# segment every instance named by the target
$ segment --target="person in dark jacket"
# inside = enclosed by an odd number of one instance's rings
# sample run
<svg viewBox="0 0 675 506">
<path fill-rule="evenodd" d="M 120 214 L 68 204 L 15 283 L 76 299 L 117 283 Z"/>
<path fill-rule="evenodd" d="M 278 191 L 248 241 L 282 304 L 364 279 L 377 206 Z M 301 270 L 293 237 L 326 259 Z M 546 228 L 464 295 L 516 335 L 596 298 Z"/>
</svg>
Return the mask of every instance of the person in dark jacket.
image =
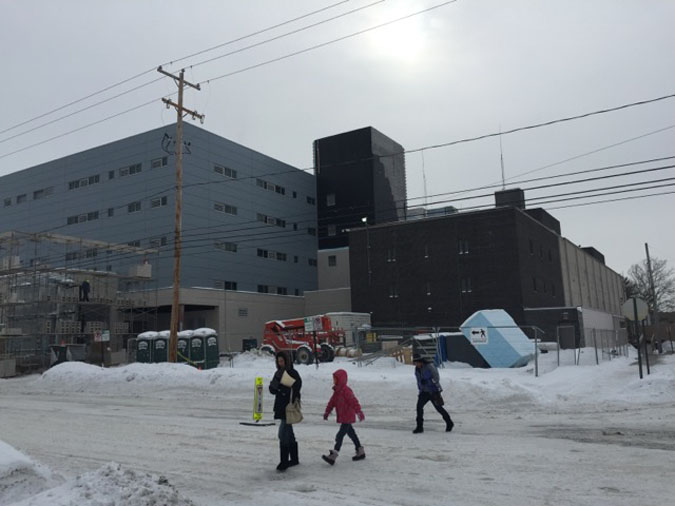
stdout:
<svg viewBox="0 0 675 506">
<path fill-rule="evenodd" d="M 322 455 L 323 460 L 332 465 L 334 465 L 342 445 L 345 435 L 349 436 L 355 446 L 356 452 L 352 460 L 361 460 L 365 459 L 365 451 L 352 425 L 356 422 L 357 416 L 359 421 L 363 421 L 365 417 L 358 400 L 349 386 L 347 386 L 348 376 L 346 371 L 342 369 L 338 369 L 333 374 L 334 385 L 333 388 L 333 393 L 326 407 L 323 418 L 327 420 L 333 409 L 335 409 L 337 421 L 341 426 L 335 438 L 335 442 L 334 449 L 330 450 L 328 455 Z"/>
<path fill-rule="evenodd" d="M 300 375 L 293 367 L 292 359 L 288 353 L 281 351 L 276 354 L 276 362 L 277 370 L 269 386 L 269 391 L 275 395 L 274 409 L 274 419 L 280 419 L 278 435 L 280 443 L 280 462 L 277 467 L 277 471 L 284 471 L 289 467 L 299 464 L 297 443 L 292 425 L 286 423 L 286 406 L 293 400 L 300 400 L 302 381 Z M 284 372 L 290 379 L 284 378 Z"/>
<path fill-rule="evenodd" d="M 421 355 L 416 354 L 412 357 L 415 364 L 415 374 L 419 391 L 416 409 L 417 414 L 416 419 L 417 426 L 413 431 L 415 434 L 423 432 L 423 419 L 424 407 L 427 402 L 431 401 L 436 410 L 440 413 L 446 423 L 446 431 L 450 432 L 454 425 L 449 414 L 443 407 L 443 400 L 441 395 L 442 389 L 440 384 L 438 370 L 432 362 L 424 359 Z"/>
</svg>

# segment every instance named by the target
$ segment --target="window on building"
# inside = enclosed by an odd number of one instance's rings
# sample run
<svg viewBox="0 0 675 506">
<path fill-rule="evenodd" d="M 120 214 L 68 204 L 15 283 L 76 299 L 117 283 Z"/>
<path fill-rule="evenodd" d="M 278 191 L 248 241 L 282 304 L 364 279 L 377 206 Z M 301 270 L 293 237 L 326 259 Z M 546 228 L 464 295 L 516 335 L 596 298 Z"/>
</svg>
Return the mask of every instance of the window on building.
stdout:
<svg viewBox="0 0 675 506">
<path fill-rule="evenodd" d="M 93 211 L 95 212 L 89 212 L 87 215 L 87 221 L 97 220 L 99 217 L 99 212 L 97 211 Z"/>
<path fill-rule="evenodd" d="M 295 257 L 294 255 L 294 263 L 298 263 L 299 259 L 300 258 L 296 255 Z"/>
<path fill-rule="evenodd" d="M 298 225 L 299 224 L 295 223 L 293 225 L 293 230 L 296 231 L 298 230 Z"/>
<path fill-rule="evenodd" d="M 128 246 L 135 247 L 140 247 L 140 240 L 135 240 L 127 243 Z"/>
<path fill-rule="evenodd" d="M 316 199 L 313 197 L 307 196 L 306 199 L 307 203 L 311 205 L 316 205 Z"/>
<path fill-rule="evenodd" d="M 287 261 L 287 255 L 286 253 L 278 252 L 276 254 L 276 259 L 280 261 Z"/>
<path fill-rule="evenodd" d="M 336 202 L 336 197 L 334 193 L 332 193 L 326 195 L 326 206 L 329 207 L 335 206 Z"/>
<path fill-rule="evenodd" d="M 238 246 L 236 243 L 230 242 L 220 241 L 216 241 L 215 243 L 215 247 L 224 251 L 236 253 L 238 250 Z"/>
<path fill-rule="evenodd" d="M 294 293 L 295 296 L 299 296 L 300 294 L 300 290 L 297 288 L 295 288 Z"/>
<path fill-rule="evenodd" d="M 257 291 L 260 293 L 269 293 L 269 286 L 267 285 L 259 285 L 261 284 L 257 285 Z"/>
<path fill-rule="evenodd" d="M 236 281 L 225 281 L 224 284 L 224 289 L 227 290 L 236 291 L 238 290 L 237 283 Z"/>
<path fill-rule="evenodd" d="M 23 203 L 27 201 L 27 195 L 25 194 L 21 194 L 16 197 L 16 203 L 19 204 Z"/>
<path fill-rule="evenodd" d="M 169 157 L 165 156 L 164 157 L 156 158 L 152 160 L 151 161 L 151 168 L 160 168 L 168 165 L 168 158 Z"/>
<path fill-rule="evenodd" d="M 33 192 L 33 199 L 36 200 L 43 198 L 44 198 L 44 190 L 41 189 Z"/>
<path fill-rule="evenodd" d="M 232 215 L 237 215 L 238 213 L 237 207 L 229 204 L 216 202 L 215 204 L 214 202 L 214 209 L 217 211 Z"/>
<path fill-rule="evenodd" d="M 429 258 L 430 249 L 428 245 L 424 245 L 424 258 L 427 259 Z"/>
<path fill-rule="evenodd" d="M 115 171 L 114 170 L 110 170 L 108 173 L 108 179 L 110 180 L 114 179 L 115 175 Z"/>
<path fill-rule="evenodd" d="M 248 308 L 238 308 L 238 316 L 241 317 L 247 317 L 248 315 Z"/>
<path fill-rule="evenodd" d="M 289 293 L 287 293 L 288 291 L 286 287 L 277 287 L 276 292 L 279 295 L 286 295 Z"/>
<path fill-rule="evenodd" d="M 297 193 L 298 192 L 294 191 L 292 193 L 292 198 L 296 199 L 297 197 Z"/>
<path fill-rule="evenodd" d="M 389 298 L 398 298 L 399 294 L 398 293 L 398 289 L 396 285 L 390 285 L 389 288 Z"/>
<path fill-rule="evenodd" d="M 459 240 L 458 243 L 458 253 L 461 255 L 470 253 L 469 252 L 469 245 L 468 240 Z"/>
<path fill-rule="evenodd" d="M 431 282 L 427 282 L 426 285 L 426 295 L 429 296 L 431 295 Z"/>
<path fill-rule="evenodd" d="M 316 228 L 312 227 L 308 227 L 307 231 L 308 235 L 316 236 Z"/>
<path fill-rule="evenodd" d="M 317 260 L 313 258 L 308 258 L 308 262 L 309 266 L 317 267 Z"/>
<path fill-rule="evenodd" d="M 219 165 L 214 165 L 214 172 L 215 172 L 224 176 L 232 179 L 236 179 L 237 177 L 237 171 L 228 167 L 223 166 Z"/>
<path fill-rule="evenodd" d="M 329 255 L 328 258 L 328 266 L 331 267 L 335 267 L 337 264 L 337 260 L 336 255 Z"/>
<path fill-rule="evenodd" d="M 327 235 L 330 236 L 335 236 L 336 234 L 336 225 L 328 225 L 327 230 Z"/>
<path fill-rule="evenodd" d="M 140 212 L 141 208 L 141 203 L 140 201 L 136 201 L 129 204 L 128 205 L 128 213 Z"/>
<path fill-rule="evenodd" d="M 536 291 L 537 291 L 537 282 L 536 277 L 533 276 L 532 279 L 533 290 Z"/>
<path fill-rule="evenodd" d="M 262 249 L 258 248 L 257 251 L 257 255 L 258 257 L 267 258 L 269 257 L 269 251 L 265 249 Z"/>
<path fill-rule="evenodd" d="M 471 279 L 467 277 L 465 278 L 461 278 L 460 283 L 460 287 L 461 293 L 465 294 L 467 293 L 471 293 L 472 291 Z"/>
<path fill-rule="evenodd" d="M 161 207 L 162 206 L 166 206 L 168 202 L 168 200 L 167 196 L 161 196 L 163 197 L 159 197 L 151 199 L 150 204 L 151 202 L 151 208 Z"/>
<path fill-rule="evenodd" d="M 115 208 L 108 208 L 107 213 L 108 217 L 112 217 L 114 216 Z"/>
<path fill-rule="evenodd" d="M 386 260 L 388 262 L 396 262 L 396 252 L 395 248 L 392 247 L 387 249 Z"/>
</svg>

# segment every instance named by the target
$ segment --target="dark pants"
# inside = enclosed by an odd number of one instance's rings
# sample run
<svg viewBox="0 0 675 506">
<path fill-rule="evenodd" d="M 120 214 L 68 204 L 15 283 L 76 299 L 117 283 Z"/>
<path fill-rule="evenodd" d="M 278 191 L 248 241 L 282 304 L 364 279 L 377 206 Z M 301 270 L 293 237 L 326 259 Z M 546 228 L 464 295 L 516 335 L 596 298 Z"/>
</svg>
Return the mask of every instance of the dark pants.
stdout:
<svg viewBox="0 0 675 506">
<path fill-rule="evenodd" d="M 296 441 L 292 424 L 287 424 L 285 420 L 281 419 L 278 432 L 278 436 L 281 445 L 290 447 Z"/>
<path fill-rule="evenodd" d="M 452 422 L 451 418 L 447 411 L 440 405 L 434 402 L 433 398 L 433 394 L 429 392 L 420 392 L 418 396 L 417 407 L 416 405 L 417 416 L 416 420 L 418 428 L 423 426 L 423 419 L 424 407 L 427 402 L 431 401 L 436 410 L 440 413 L 447 425 Z"/>
<path fill-rule="evenodd" d="M 349 436 L 349 437 L 353 442 L 357 450 L 361 445 L 358 437 L 356 434 L 352 424 L 342 423 L 338 432 L 335 438 L 335 444 L 334 449 L 339 452 L 341 448 L 345 435 Z"/>
</svg>

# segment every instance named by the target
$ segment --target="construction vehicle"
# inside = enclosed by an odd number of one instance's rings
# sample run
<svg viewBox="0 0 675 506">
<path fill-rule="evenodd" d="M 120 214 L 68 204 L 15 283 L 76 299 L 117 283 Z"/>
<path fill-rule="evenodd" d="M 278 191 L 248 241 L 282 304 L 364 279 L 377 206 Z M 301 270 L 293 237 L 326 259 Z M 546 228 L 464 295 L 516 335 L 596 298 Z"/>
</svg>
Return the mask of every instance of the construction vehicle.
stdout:
<svg viewBox="0 0 675 506">
<path fill-rule="evenodd" d="M 305 318 L 269 321 L 265 325 L 262 343 L 260 350 L 273 354 L 279 351 L 288 351 L 292 353 L 295 361 L 302 364 L 310 364 L 317 358 L 323 362 L 329 362 L 333 360 L 338 346 L 343 346 L 345 339 L 345 331 L 341 329 L 333 329 L 330 317 L 326 315 L 311 316 L 312 321 L 311 330 L 305 330 Z"/>
</svg>

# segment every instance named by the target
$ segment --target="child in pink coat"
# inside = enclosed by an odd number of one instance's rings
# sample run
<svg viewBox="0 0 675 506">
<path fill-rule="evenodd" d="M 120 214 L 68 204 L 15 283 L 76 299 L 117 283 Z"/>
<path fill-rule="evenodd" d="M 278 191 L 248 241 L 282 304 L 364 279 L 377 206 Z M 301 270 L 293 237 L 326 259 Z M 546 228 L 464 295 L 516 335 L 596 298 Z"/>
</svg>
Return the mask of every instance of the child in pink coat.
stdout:
<svg viewBox="0 0 675 506">
<path fill-rule="evenodd" d="M 349 436 L 356 448 L 356 453 L 352 458 L 353 461 L 365 459 L 365 452 L 353 427 L 352 424 L 356 422 L 356 416 L 361 422 L 365 418 L 358 400 L 355 396 L 351 388 L 347 386 L 347 371 L 340 369 L 333 373 L 334 386 L 333 388 L 334 392 L 326 407 L 323 420 L 327 420 L 333 409 L 336 409 L 337 423 L 341 424 L 335 439 L 334 449 L 330 450 L 329 455 L 322 455 L 323 460 L 333 466 L 339 454 L 342 444 L 345 435 Z"/>
</svg>

